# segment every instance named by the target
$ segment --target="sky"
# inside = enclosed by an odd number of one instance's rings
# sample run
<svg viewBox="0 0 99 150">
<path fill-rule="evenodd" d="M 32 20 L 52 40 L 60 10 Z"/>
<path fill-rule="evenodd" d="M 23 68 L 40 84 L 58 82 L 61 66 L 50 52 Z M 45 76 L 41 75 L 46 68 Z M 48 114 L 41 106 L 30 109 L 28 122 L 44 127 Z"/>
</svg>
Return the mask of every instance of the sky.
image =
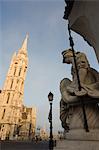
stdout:
<svg viewBox="0 0 99 150">
<path fill-rule="evenodd" d="M 61 80 L 66 77 L 71 78 L 70 70 L 71 66 L 70 65 L 62 64 L 62 57 L 61 52 L 66 49 L 70 48 L 68 38 L 67 21 L 63 19 L 65 4 L 64 0 L 12 0 L 14 1 L 8 0 L 0 0 L 0 88 L 2 89 L 11 60 L 12 56 L 15 51 L 18 52 L 18 50 L 22 45 L 22 43 L 27 33 L 29 34 L 28 49 L 28 58 L 29 58 L 27 74 L 25 82 L 24 99 L 24 104 L 30 107 L 35 106 L 37 109 L 37 127 L 45 127 L 48 131 L 49 127 L 48 117 L 49 109 L 48 94 L 50 91 L 54 94 L 53 105 L 53 129 L 55 132 L 62 129 L 61 124 L 59 117 L 59 104 L 61 97 L 59 87 Z M 99 71 L 99 67 L 93 48 L 88 45 L 81 36 L 73 32 L 72 33 L 75 45 L 75 50 L 82 51 L 87 55 L 90 65 L 94 68 Z"/>
</svg>

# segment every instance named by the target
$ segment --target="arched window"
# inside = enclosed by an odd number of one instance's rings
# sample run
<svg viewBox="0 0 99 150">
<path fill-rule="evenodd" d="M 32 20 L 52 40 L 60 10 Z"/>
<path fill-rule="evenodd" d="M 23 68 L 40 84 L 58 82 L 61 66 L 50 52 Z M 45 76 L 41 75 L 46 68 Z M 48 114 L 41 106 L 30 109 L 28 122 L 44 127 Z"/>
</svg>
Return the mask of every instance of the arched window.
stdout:
<svg viewBox="0 0 99 150">
<path fill-rule="evenodd" d="M 21 87 L 21 91 L 23 91 L 23 84 L 24 82 L 22 80 Z"/>
<path fill-rule="evenodd" d="M 12 89 L 13 84 L 13 80 L 12 80 L 10 89 L 11 87 Z"/>
<path fill-rule="evenodd" d="M 16 74 L 16 68 L 15 66 L 14 75 Z"/>
<path fill-rule="evenodd" d="M 26 72 L 26 68 L 25 67 L 24 72 Z"/>
<path fill-rule="evenodd" d="M 0 123 L 0 131 L 1 129 L 2 123 L 1 125 Z"/>
<path fill-rule="evenodd" d="M 5 109 L 4 109 L 2 117 L 2 119 L 4 119 L 5 111 Z"/>
<path fill-rule="evenodd" d="M 19 70 L 19 77 L 21 73 L 21 67 Z"/>
<path fill-rule="evenodd" d="M 25 66 L 24 72 L 26 72 L 27 66 Z"/>
<path fill-rule="evenodd" d="M 9 92 L 7 95 L 7 104 L 9 102 L 10 94 Z"/>
<path fill-rule="evenodd" d="M 17 81 L 17 85 L 19 81 L 19 80 L 18 78 Z"/>
</svg>

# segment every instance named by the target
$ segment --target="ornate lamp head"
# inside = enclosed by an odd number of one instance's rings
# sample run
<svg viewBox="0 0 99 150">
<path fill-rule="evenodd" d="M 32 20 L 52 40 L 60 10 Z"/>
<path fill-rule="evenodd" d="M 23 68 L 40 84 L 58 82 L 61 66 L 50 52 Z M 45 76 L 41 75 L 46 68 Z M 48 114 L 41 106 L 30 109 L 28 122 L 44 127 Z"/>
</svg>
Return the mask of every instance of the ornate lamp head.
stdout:
<svg viewBox="0 0 99 150">
<path fill-rule="evenodd" d="M 53 93 L 50 92 L 48 95 L 48 99 L 50 103 L 51 102 L 53 101 Z"/>
</svg>

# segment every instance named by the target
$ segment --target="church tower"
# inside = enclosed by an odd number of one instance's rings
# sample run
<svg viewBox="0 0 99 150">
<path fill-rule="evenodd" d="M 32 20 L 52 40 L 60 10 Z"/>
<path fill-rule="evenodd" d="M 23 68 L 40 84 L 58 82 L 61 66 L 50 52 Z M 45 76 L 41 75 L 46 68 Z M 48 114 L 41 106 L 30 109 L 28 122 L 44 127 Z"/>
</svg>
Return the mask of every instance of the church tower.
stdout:
<svg viewBox="0 0 99 150">
<path fill-rule="evenodd" d="M 23 102 L 24 90 L 24 83 L 26 75 L 28 61 L 27 48 L 28 36 L 27 34 L 25 39 L 26 40 L 24 40 L 21 48 L 19 49 L 17 55 L 15 52 L 14 54 L 11 61 L 10 67 L 8 71 L 7 76 L 5 81 L 4 86 L 2 90 L 0 104 L 0 139 L 4 140 L 7 138 L 8 138 L 12 139 L 14 135 L 15 130 L 17 127 L 20 121 L 22 109 Z"/>
</svg>

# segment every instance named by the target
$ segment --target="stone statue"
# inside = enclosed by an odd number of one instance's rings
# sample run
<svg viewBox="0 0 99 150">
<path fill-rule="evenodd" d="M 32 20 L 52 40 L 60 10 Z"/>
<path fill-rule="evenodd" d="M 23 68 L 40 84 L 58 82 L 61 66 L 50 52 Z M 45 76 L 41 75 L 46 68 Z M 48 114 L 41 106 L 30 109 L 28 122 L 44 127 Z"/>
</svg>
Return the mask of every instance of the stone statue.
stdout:
<svg viewBox="0 0 99 150">
<path fill-rule="evenodd" d="M 60 104 L 60 117 L 62 124 L 63 128 L 66 130 L 68 130 L 72 128 L 83 128 L 83 116 L 80 104 L 80 100 L 83 100 L 85 104 L 86 103 L 91 100 L 90 104 L 86 104 L 85 109 L 86 107 L 86 113 L 88 121 L 89 127 L 92 128 L 99 128 L 99 112 L 96 107 L 98 107 L 99 95 L 99 74 L 95 69 L 91 68 L 87 58 L 85 54 L 81 52 L 73 52 L 75 53 L 77 68 L 78 73 L 80 81 L 81 88 L 80 92 L 78 88 L 78 83 L 76 71 L 74 61 L 73 54 L 71 49 L 69 49 L 62 52 L 63 58 L 63 63 L 71 64 L 72 65 L 71 70 L 72 78 L 72 82 L 70 79 L 66 78 L 63 79 L 60 84 L 61 99 Z M 91 121 L 89 117 L 87 116 L 91 113 L 95 116 L 92 116 Z M 95 123 L 91 124 L 92 119 Z M 75 103 L 75 107 L 73 106 Z M 72 108 L 71 106 L 72 103 Z"/>
</svg>

